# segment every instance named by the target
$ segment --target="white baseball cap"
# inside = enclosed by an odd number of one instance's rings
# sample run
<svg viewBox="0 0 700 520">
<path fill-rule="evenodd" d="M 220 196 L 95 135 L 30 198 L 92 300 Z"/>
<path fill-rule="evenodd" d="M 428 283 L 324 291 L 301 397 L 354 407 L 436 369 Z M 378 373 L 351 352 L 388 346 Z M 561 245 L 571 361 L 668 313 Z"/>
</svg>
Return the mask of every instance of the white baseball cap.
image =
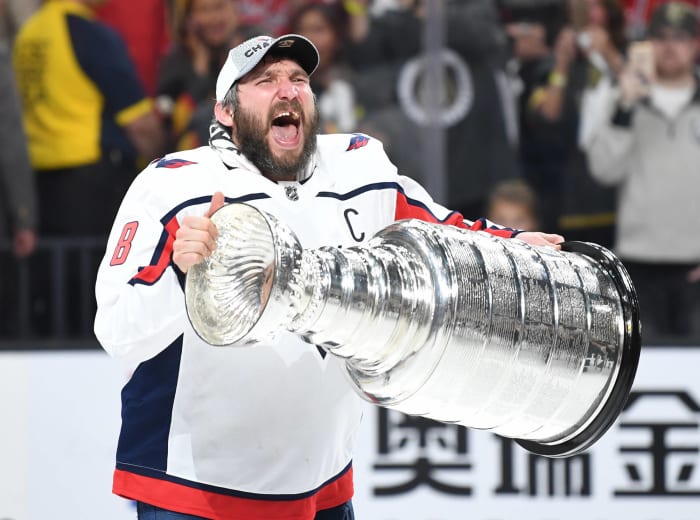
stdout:
<svg viewBox="0 0 700 520">
<path fill-rule="evenodd" d="M 319 62 L 319 52 L 309 39 L 297 34 L 288 34 L 275 38 L 268 36 L 260 36 L 249 39 L 230 50 L 226 60 L 219 73 L 216 85 L 216 101 L 221 101 L 233 84 L 252 70 L 267 55 L 278 57 L 287 57 L 295 61 L 310 75 L 315 71 Z"/>
</svg>

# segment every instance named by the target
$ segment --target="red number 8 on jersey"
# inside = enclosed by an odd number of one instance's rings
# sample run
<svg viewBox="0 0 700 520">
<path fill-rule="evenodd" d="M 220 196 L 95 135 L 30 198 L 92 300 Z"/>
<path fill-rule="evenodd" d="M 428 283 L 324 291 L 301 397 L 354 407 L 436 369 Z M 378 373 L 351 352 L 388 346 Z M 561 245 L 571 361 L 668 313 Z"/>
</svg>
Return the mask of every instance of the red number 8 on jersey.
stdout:
<svg viewBox="0 0 700 520">
<path fill-rule="evenodd" d="M 118 242 L 110 262 L 110 266 L 115 266 L 123 264 L 126 260 L 131 248 L 131 243 L 135 235 L 138 225 L 138 221 L 133 221 L 125 224 Z"/>
</svg>

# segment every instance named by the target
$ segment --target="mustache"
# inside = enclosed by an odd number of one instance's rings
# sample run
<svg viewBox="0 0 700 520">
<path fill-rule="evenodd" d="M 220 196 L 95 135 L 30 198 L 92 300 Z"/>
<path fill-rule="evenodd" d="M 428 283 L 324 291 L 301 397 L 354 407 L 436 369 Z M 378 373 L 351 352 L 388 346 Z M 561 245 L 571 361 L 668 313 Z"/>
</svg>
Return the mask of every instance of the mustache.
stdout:
<svg viewBox="0 0 700 520">
<path fill-rule="evenodd" d="M 296 112 L 300 117 L 303 122 L 305 119 L 305 114 L 303 110 L 302 106 L 299 100 L 295 99 L 287 102 L 280 102 L 272 106 L 269 112 L 269 120 L 271 121 L 281 112 Z"/>
</svg>

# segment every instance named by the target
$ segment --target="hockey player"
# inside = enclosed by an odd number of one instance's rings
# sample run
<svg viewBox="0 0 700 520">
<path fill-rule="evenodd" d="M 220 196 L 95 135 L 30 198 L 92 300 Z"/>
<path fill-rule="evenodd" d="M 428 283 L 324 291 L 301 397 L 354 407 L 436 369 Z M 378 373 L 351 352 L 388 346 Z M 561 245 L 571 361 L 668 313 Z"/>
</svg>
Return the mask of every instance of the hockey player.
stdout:
<svg viewBox="0 0 700 520">
<path fill-rule="evenodd" d="M 532 244 L 554 246 L 563 240 L 562 236 L 500 228 L 482 219 L 471 222 L 439 205 L 413 180 L 399 175 L 376 139 L 363 135 L 317 135 L 318 113 L 308 79 L 318 65 L 318 52 L 310 41 L 297 35 L 254 38 L 232 49 L 218 76 L 215 113 L 209 146 L 170 155 L 151 163 L 134 181 L 118 211 L 97 280 L 95 333 L 110 355 L 128 362 L 132 374 L 122 392 L 122 426 L 118 447 L 113 492 L 138 502 L 139 519 L 155 518 L 156 513 L 172 518 L 327 520 L 353 519 L 352 445 L 360 422 L 362 403 L 345 379 L 341 362 L 289 333 L 281 333 L 273 343 L 253 347 L 214 348 L 204 343 L 193 330 L 186 315 L 183 286 L 186 271 L 214 251 L 217 231 L 208 216 L 225 203 L 247 202 L 289 224 L 304 248 L 358 245 L 397 219 L 414 218 L 488 232 L 506 238 L 515 236 Z"/>
</svg>

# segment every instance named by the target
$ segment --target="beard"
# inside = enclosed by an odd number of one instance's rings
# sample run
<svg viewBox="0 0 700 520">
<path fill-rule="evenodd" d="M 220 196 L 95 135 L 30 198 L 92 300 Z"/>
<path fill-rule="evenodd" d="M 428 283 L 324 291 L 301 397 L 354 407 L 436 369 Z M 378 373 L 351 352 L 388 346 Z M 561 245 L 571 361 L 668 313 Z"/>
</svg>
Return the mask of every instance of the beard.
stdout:
<svg viewBox="0 0 700 520">
<path fill-rule="evenodd" d="M 234 112 L 233 117 L 239 151 L 257 167 L 263 175 L 274 181 L 287 180 L 296 180 L 298 174 L 306 169 L 315 154 L 317 146 L 316 136 L 319 129 L 319 117 L 318 110 L 315 104 L 311 115 L 308 119 L 299 102 L 295 100 L 290 103 L 281 103 L 271 108 L 270 113 L 265 121 L 239 106 Z M 303 130 L 303 149 L 295 157 L 295 152 L 289 152 L 280 157 L 275 157 L 267 140 L 267 135 L 274 113 L 288 110 L 292 110 L 300 114 Z"/>
</svg>

